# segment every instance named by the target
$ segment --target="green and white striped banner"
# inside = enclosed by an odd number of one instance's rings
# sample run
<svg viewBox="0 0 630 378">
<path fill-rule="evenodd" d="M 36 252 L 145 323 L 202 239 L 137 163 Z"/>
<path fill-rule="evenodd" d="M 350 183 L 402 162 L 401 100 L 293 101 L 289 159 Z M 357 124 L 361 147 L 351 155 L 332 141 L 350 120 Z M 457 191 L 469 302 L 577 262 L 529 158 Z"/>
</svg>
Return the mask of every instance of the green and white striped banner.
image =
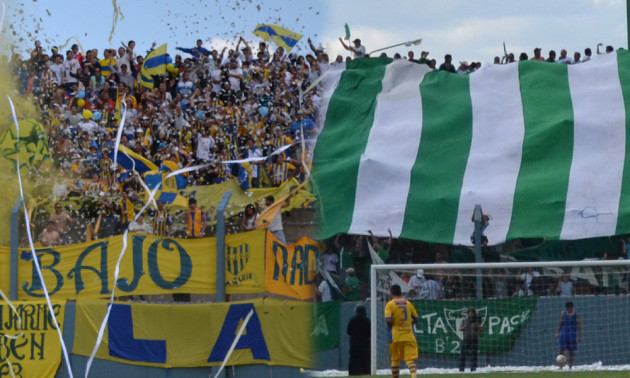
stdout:
<svg viewBox="0 0 630 378">
<path fill-rule="evenodd" d="M 397 237 L 451 244 L 469 244 L 474 227 L 471 217 L 476 203 L 492 218 L 485 232 L 491 245 L 522 237 L 545 237 L 551 239 L 576 239 L 630 233 L 630 147 L 626 103 L 630 103 L 630 52 L 620 51 L 612 54 L 601 55 L 586 63 L 569 65 L 530 61 L 486 67 L 470 75 L 433 72 L 423 65 L 384 58 L 361 59 L 350 62 L 344 70 L 330 71 L 324 81 L 327 95 L 324 99 L 325 123 L 315 148 L 313 178 L 319 193 L 323 218 L 319 236 L 328 237 L 340 232 L 364 234 L 369 230 L 380 236 L 388 235 L 388 228 Z"/>
</svg>

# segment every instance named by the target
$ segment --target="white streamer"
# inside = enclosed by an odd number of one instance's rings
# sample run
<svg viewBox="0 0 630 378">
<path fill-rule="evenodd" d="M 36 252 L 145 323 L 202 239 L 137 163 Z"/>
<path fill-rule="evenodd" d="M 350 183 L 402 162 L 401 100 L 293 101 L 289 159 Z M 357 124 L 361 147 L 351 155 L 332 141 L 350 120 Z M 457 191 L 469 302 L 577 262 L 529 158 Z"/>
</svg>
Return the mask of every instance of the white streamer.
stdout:
<svg viewBox="0 0 630 378">
<path fill-rule="evenodd" d="M 223 369 L 229 359 L 237 344 L 244 330 L 250 319 L 253 315 L 254 311 L 252 308 L 244 320 L 231 346 L 214 378 L 217 378 Z"/>
<path fill-rule="evenodd" d="M 145 182 L 135 169 L 135 160 L 132 158 L 130 156 L 127 152 L 127 149 L 124 145 L 122 148 L 122 152 L 131 160 L 132 164 L 132 170 L 135 175 L 136 173 L 136 176 L 140 183 L 142 187 L 146 192 L 150 192 L 150 188 L 147 186 Z M 155 208 L 157 208 L 157 205 L 154 199 L 152 202 Z"/>
<path fill-rule="evenodd" d="M 121 121 L 117 132 L 115 145 L 114 148 L 114 157 L 113 164 L 114 170 L 117 166 L 117 158 L 120 145 L 120 141 L 122 136 L 122 132 L 124 127 L 124 123 L 126 119 L 127 110 L 127 106 L 125 102 L 126 94 L 124 94 L 121 102 L 121 106 L 123 106 L 123 113 L 121 117 Z M 123 145 L 122 152 L 132 161 L 132 172 L 137 172 L 135 169 L 135 161 L 127 152 L 127 147 Z M 150 190 L 139 174 L 138 178 L 142 187 L 148 192 L 150 192 Z M 157 209 L 157 204 L 153 200 L 153 204 Z"/>
<path fill-rule="evenodd" d="M 230 160 L 222 161 L 221 164 L 243 163 L 248 162 L 254 162 L 266 160 L 269 156 L 279 155 L 288 149 L 297 144 L 297 142 L 295 142 L 281 147 L 275 150 L 267 157 L 256 157 L 237 160 Z M 307 141 L 315 141 L 311 139 L 310 139 Z M 306 140 L 301 141 L 304 142 L 308 140 Z"/>
<path fill-rule="evenodd" d="M 210 166 L 210 164 L 201 164 L 203 165 L 199 165 L 182 168 L 178 170 L 172 172 L 167 175 L 166 178 L 172 177 L 172 176 L 188 172 L 195 171 L 200 169 L 205 168 Z"/>
<path fill-rule="evenodd" d="M 117 281 L 119 273 L 119 269 L 120 263 L 123 257 L 127 247 L 127 242 L 128 228 L 123 235 L 123 246 L 115 267 L 114 278 L 114 283 L 112 291 L 110 298 L 110 303 L 108 303 L 106 315 L 100 327 L 95 346 L 86 365 L 86 369 L 85 376 L 87 378 L 93 361 L 95 356 L 102 341 L 104 333 L 110 314 L 115 294 L 115 290 L 117 286 Z M 133 219 L 136 220 L 137 216 Z"/>
<path fill-rule="evenodd" d="M 234 160 L 226 160 L 219 162 L 222 164 L 231 164 L 236 163 L 238 164 L 250 162 L 254 162 L 263 161 L 267 159 L 267 157 L 254 157 L 250 158 Z"/>
<path fill-rule="evenodd" d="M 28 216 L 28 212 L 24 198 L 23 188 L 21 178 L 20 171 L 19 150 L 16 156 L 16 164 L 19 188 L 25 215 L 28 240 L 34 264 L 40 279 L 50 314 L 55 323 L 55 327 L 59 337 L 65 361 L 68 367 L 68 371 L 70 378 L 73 378 L 73 374 L 67 350 L 52 305 L 37 256 L 31 234 L 30 221 Z M 20 136 L 19 124 L 11 97 L 7 96 L 12 112 L 13 119 L 16 126 L 17 141 L 16 146 L 19 149 L 19 134 Z"/>
<path fill-rule="evenodd" d="M 87 378 L 93 361 L 101 343 L 110 314 L 116 290 L 119 272 L 119 267 L 127 247 L 127 240 L 128 230 L 125 230 L 123 237 L 123 246 L 115 267 L 113 285 L 110 301 L 106 314 L 101 324 L 95 345 L 86 365 L 85 378 Z M 151 189 L 149 198 L 138 213 L 134 217 L 133 221 L 136 221 L 139 217 L 146 209 L 154 198 L 157 192 L 161 188 L 162 184 L 161 181 L 152 191 Z M 209 166 L 209 164 L 205 164 L 203 165 L 195 166 L 179 169 L 168 174 L 165 179 L 182 173 L 197 170 Z"/>
<path fill-rule="evenodd" d="M 123 237 L 123 247 L 116 264 L 114 276 L 114 284 L 110 298 L 110 302 L 105 316 L 101 324 L 95 345 L 86 365 L 85 377 L 87 378 L 93 361 L 102 341 L 106 326 L 109 318 L 117 284 L 120 263 L 124 255 L 127 245 L 126 238 L 127 240 L 128 230 L 125 230 Z M 210 166 L 210 164 L 204 164 L 180 169 L 169 173 L 164 179 L 167 179 L 173 176 L 184 173 L 198 170 Z M 150 193 L 149 199 L 145 203 L 139 212 L 134 216 L 134 222 L 140 216 L 154 199 L 157 192 L 163 184 L 160 182 Z M 251 311 L 242 326 L 233 345 L 225 359 L 221 369 L 223 368 L 242 333 L 253 312 Z M 114 158 L 114 164 L 116 164 L 118 147 L 120 143 L 124 118 L 126 114 L 126 103 L 125 106 L 125 111 L 121 120 L 121 124 L 117 136 Z M 274 151 L 272 155 L 280 154 L 293 145 L 291 144 L 280 148 Z"/>
<path fill-rule="evenodd" d="M 338 292 L 339 295 L 343 296 L 343 293 L 330 274 L 322 265 L 323 264 L 318 264 L 318 269 L 322 276 L 333 289 Z"/>
<path fill-rule="evenodd" d="M 306 147 L 306 141 L 303 137 L 301 140 L 302 155 L 301 164 L 304 169 L 308 179 L 311 175 L 310 169 L 307 166 L 306 161 L 305 163 Z M 303 123 L 302 121 L 300 125 L 301 131 L 301 135 L 304 136 Z"/>
<path fill-rule="evenodd" d="M 123 106 L 123 112 L 121 117 L 121 121 L 119 125 L 119 128 L 117 132 L 115 145 L 114 150 L 114 157 L 113 162 L 115 167 L 117 164 L 118 149 L 119 147 L 123 129 L 126 118 L 127 110 L 127 106 L 125 101 L 126 95 L 125 93 L 121 101 L 121 106 Z"/>
<path fill-rule="evenodd" d="M 2 12 L 0 20 L 0 31 L 1 31 L 3 26 L 6 10 L 6 6 L 4 2 L 3 1 L 1 2 L 2 8 Z"/>
</svg>

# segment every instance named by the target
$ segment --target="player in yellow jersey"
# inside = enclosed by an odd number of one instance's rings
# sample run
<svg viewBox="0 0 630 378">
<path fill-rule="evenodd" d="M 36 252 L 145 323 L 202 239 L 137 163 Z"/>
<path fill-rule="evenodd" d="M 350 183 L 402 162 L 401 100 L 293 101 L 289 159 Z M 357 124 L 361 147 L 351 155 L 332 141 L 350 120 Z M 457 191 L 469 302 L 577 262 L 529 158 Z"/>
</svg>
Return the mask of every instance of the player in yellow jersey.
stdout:
<svg viewBox="0 0 630 378">
<path fill-rule="evenodd" d="M 402 291 L 399 285 L 395 284 L 390 287 L 390 294 L 392 298 L 385 306 L 385 317 L 390 333 L 390 347 L 392 378 L 399 378 L 400 361 L 404 360 L 409 368 L 412 377 L 416 377 L 416 366 L 415 361 L 418 357 L 418 348 L 416 339 L 413 330 L 413 326 L 418 320 L 418 314 L 413 304 L 402 297 Z"/>
</svg>

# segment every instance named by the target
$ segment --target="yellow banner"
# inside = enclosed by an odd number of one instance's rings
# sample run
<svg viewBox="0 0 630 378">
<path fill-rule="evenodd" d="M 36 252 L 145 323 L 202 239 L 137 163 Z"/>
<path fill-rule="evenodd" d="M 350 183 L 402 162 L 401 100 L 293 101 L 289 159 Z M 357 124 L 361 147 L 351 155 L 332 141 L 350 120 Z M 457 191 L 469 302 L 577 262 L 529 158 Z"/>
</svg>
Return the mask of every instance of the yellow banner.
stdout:
<svg viewBox="0 0 630 378">
<path fill-rule="evenodd" d="M 16 315 L 5 302 L 0 305 L 0 334 L 10 336 L 18 336 L 14 339 L 2 336 L 0 347 L 0 376 L 11 376 L 11 367 L 16 377 L 54 377 L 61 361 L 61 343 L 56 328 L 63 325 L 65 301 L 52 301 L 53 309 L 57 322 L 51 316 L 46 302 L 20 302 L 14 301 L 13 303 L 21 320 L 21 329 Z"/>
<path fill-rule="evenodd" d="M 314 288 L 315 278 L 317 271 L 317 261 L 323 248 L 323 245 L 304 236 L 294 244 L 290 245 L 282 245 L 270 232 L 267 234 L 266 251 L 266 286 L 268 292 L 298 299 L 305 300 L 312 299 Z"/>
<path fill-rule="evenodd" d="M 310 183 L 296 190 L 301 184 L 294 178 L 283 183 L 280 187 L 258 188 L 242 191 L 238 179 L 234 178 L 218 184 L 189 187 L 181 191 L 181 198 L 193 196 L 198 199 L 198 207 L 207 213 L 209 226 L 217 223 L 216 210 L 226 192 L 230 192 L 231 196 L 226 209 L 226 218 L 236 217 L 245 210 L 246 205 L 257 203 L 264 208 L 265 198 L 270 195 L 277 199 L 284 197 L 293 191 L 289 206 L 281 210 L 287 212 L 297 208 L 309 207 L 316 199 L 311 192 Z M 93 197 L 67 197 L 59 200 L 64 209 L 79 210 L 83 207 L 93 209 Z M 47 220 L 48 214 L 54 213 L 54 205 L 57 201 L 50 199 L 34 209 L 35 221 L 45 221 L 38 217 L 38 213 L 44 214 Z M 0 245 L 9 246 L 9 228 L 4 229 L 0 228 Z M 177 201 L 167 206 L 171 214 L 180 209 L 187 209 L 187 201 L 183 207 L 181 202 Z M 75 187 L 74 181 L 70 180 L 63 183 L 68 187 Z M 185 225 L 174 225 L 175 229 L 185 229 Z M 142 203 L 137 203 L 136 211 L 140 210 Z M 1 236 L 6 230 L 6 237 Z M 10 207 L 5 210 L 9 213 Z"/>
<path fill-rule="evenodd" d="M 126 295 L 184 293 L 213 293 L 216 289 L 216 238 L 188 239 L 161 238 L 152 235 L 128 234 L 127 247 L 121 261 L 116 291 L 117 295 Z M 52 298 L 65 299 L 107 297 L 113 288 L 115 266 L 123 247 L 123 236 L 119 235 L 101 240 L 53 248 L 38 249 L 37 254 L 48 291 Z M 264 278 L 264 231 L 260 230 L 226 236 L 226 293 L 259 293 L 265 291 Z M 35 268 L 30 250 L 20 248 L 18 270 L 20 284 L 18 294 L 20 299 L 33 299 L 43 297 L 43 290 Z"/>
<path fill-rule="evenodd" d="M 265 271 L 264 262 L 265 234 L 263 230 L 228 235 L 226 237 L 226 273 L 226 291 L 228 294 L 237 293 L 260 293 L 265 292 Z M 216 289 L 215 284 L 213 286 L 213 293 Z M 216 263 L 212 267 L 216 270 Z M 216 239 L 214 238 L 215 243 L 216 246 Z"/>
<path fill-rule="evenodd" d="M 293 190 L 299 186 L 298 181 L 294 178 L 283 183 L 280 187 L 252 189 L 244 192 L 236 179 L 231 179 L 219 184 L 213 185 L 190 187 L 183 190 L 184 196 L 194 195 L 198 200 L 198 206 L 208 213 L 208 224 L 216 224 L 216 210 L 223 196 L 227 191 L 232 193 L 226 209 L 226 217 L 229 218 L 236 215 L 245 210 L 245 208 L 248 204 L 257 203 L 264 205 L 264 198 L 271 195 L 278 199 L 287 195 Z M 315 196 L 310 191 L 310 186 L 298 190 L 292 195 L 289 207 L 281 209 L 283 212 L 306 206 L 315 200 Z"/>
<path fill-rule="evenodd" d="M 113 304 L 108 324 L 96 357 L 131 364 L 164 367 L 188 367 L 220 365 L 226 357 L 239 329 L 250 311 L 254 311 L 226 365 L 238 365 L 260 363 L 271 365 L 310 367 L 312 354 L 312 304 L 267 298 L 248 302 L 178 305 L 157 305 L 122 302 Z M 85 356 L 91 355 L 101 322 L 107 310 L 107 302 L 94 300 L 81 300 L 77 302 L 75 336 L 72 353 Z"/>
</svg>

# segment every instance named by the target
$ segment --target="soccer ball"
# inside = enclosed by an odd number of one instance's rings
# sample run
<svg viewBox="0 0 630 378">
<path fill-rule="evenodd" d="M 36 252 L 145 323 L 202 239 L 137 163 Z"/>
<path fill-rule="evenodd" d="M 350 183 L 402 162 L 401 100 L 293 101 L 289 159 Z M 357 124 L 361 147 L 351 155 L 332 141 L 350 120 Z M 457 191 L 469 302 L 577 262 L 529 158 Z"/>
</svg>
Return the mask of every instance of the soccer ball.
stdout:
<svg viewBox="0 0 630 378">
<path fill-rule="evenodd" d="M 559 354 L 556 358 L 556 363 L 561 366 L 565 364 L 566 363 L 566 359 L 565 355 L 561 354 Z"/>
</svg>

